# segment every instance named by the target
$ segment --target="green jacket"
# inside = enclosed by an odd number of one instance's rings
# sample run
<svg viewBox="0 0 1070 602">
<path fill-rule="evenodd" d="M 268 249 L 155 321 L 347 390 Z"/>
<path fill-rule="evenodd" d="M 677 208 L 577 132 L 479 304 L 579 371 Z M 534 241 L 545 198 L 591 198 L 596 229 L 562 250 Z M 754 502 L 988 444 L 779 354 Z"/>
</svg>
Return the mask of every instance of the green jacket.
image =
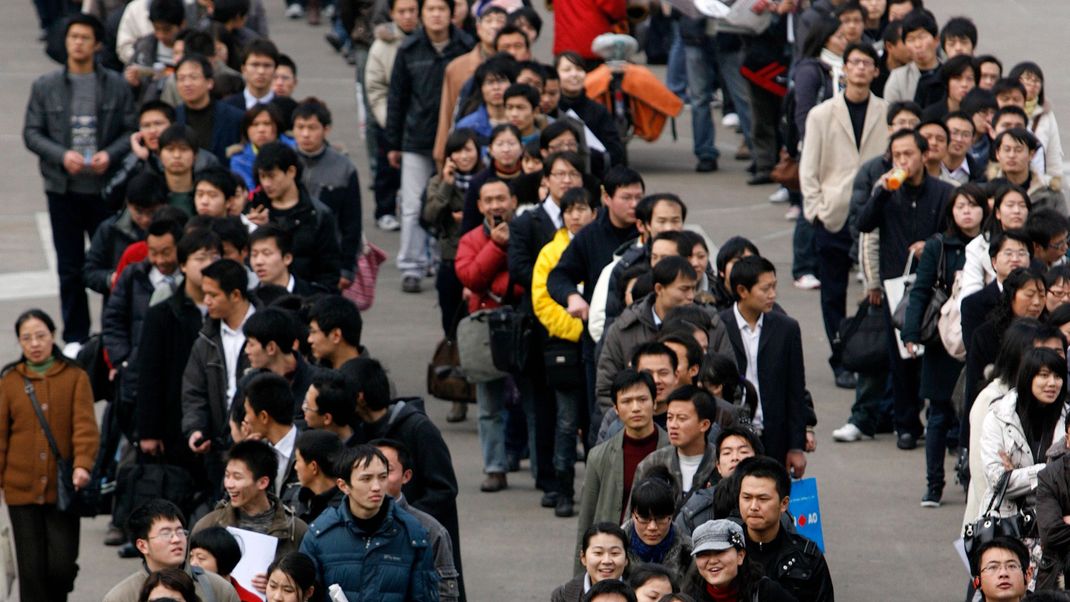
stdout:
<svg viewBox="0 0 1070 602">
<path fill-rule="evenodd" d="M 583 535 L 589 527 L 600 522 L 610 522 L 616 524 L 620 521 L 624 491 L 624 465 L 623 446 L 624 430 L 590 450 L 587 458 L 585 475 L 578 517 L 578 532 L 574 557 L 575 561 L 575 574 L 580 574 L 583 569 L 579 562 L 579 553 L 581 548 Z M 664 448 L 670 445 L 667 432 L 656 426 L 658 433 L 658 448 Z"/>
</svg>

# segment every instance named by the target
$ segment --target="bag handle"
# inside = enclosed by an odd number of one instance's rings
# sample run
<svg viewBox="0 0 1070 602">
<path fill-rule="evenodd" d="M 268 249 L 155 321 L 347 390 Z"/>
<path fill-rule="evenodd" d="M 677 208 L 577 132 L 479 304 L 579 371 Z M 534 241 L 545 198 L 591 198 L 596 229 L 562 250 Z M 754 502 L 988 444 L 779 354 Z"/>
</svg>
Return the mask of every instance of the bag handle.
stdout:
<svg viewBox="0 0 1070 602">
<path fill-rule="evenodd" d="M 908 277 L 911 273 L 911 269 L 914 264 L 914 253 L 908 253 L 908 259 L 903 273 L 903 277 Z"/>
<path fill-rule="evenodd" d="M 945 242 L 943 236 L 938 233 L 935 235 L 940 242 L 940 253 L 935 285 L 940 287 L 946 289 L 946 279 L 945 256 Z"/>
<path fill-rule="evenodd" d="M 986 516 L 990 515 L 994 508 L 1002 504 L 1009 482 L 1011 471 L 1005 471 L 1001 476 L 995 487 L 993 496 L 985 512 L 982 516 Z"/>
<path fill-rule="evenodd" d="M 58 462 L 62 462 L 63 458 L 60 452 L 57 444 L 37 397 L 33 386 L 29 379 L 23 375 L 24 389 L 29 397 L 30 401 L 49 444 L 51 451 Z"/>
</svg>

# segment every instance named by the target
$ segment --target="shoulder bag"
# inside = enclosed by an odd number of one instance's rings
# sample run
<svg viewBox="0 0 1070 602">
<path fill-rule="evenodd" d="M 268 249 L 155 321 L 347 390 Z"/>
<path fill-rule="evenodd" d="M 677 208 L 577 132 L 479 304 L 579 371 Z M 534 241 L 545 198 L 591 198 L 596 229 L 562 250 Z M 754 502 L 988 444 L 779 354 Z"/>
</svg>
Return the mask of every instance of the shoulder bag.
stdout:
<svg viewBox="0 0 1070 602">
<path fill-rule="evenodd" d="M 832 345 L 840 351 L 843 367 L 852 372 L 868 373 L 886 370 L 888 365 L 887 330 L 886 320 L 880 308 L 872 306 L 866 299 L 859 304 L 856 314 L 842 322 Z"/>
<path fill-rule="evenodd" d="M 507 373 L 497 368 L 494 362 L 491 345 L 491 338 L 490 317 L 495 310 L 480 310 L 466 316 L 458 322 L 456 343 L 458 352 L 459 365 L 465 379 L 470 383 L 476 384 L 489 382 L 504 377 Z"/>
<path fill-rule="evenodd" d="M 1020 541 L 1026 537 L 1035 536 L 1036 528 L 1036 521 L 1035 510 L 1031 509 L 1027 510 L 1019 509 L 1015 515 L 1004 517 L 994 513 L 994 509 L 998 508 L 1002 503 L 1005 496 L 1011 472 L 1006 470 L 997 482 L 993 496 L 984 514 L 976 521 L 966 526 L 963 535 L 964 547 L 968 557 L 972 558 L 976 551 L 982 545 L 998 537 L 1007 537 Z"/>
<path fill-rule="evenodd" d="M 90 478 L 90 484 L 79 490 L 75 489 L 73 483 L 73 460 L 63 458 L 37 397 L 33 386 L 29 379 L 23 377 L 24 389 L 30 400 L 57 463 L 57 484 L 58 496 L 56 505 L 58 510 L 84 517 L 96 517 L 97 511 L 95 500 L 98 492 L 93 491 L 95 479 Z"/>
<path fill-rule="evenodd" d="M 945 284 L 945 267 L 944 246 L 942 236 L 940 236 L 941 249 L 938 264 L 936 281 L 933 286 L 932 295 L 923 312 L 919 333 L 919 342 L 925 345 L 929 345 L 941 342 L 938 324 L 943 307 L 948 300 L 948 295 Z M 905 324 L 905 318 L 911 291 L 916 280 L 916 273 L 910 274 L 910 268 L 913 263 L 912 253 L 902 278 L 904 286 L 902 296 L 894 307 L 892 318 L 893 325 L 901 331 Z"/>
</svg>

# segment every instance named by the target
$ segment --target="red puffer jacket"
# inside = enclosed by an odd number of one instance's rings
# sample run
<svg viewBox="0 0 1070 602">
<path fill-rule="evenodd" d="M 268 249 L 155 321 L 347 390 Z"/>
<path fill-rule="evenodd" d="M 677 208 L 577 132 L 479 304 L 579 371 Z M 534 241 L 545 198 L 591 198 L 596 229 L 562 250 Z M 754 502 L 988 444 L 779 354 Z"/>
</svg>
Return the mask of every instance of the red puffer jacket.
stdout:
<svg viewBox="0 0 1070 602">
<path fill-rule="evenodd" d="M 486 226 L 482 225 L 461 236 L 455 262 L 455 270 L 458 278 L 463 285 L 473 293 L 468 300 L 468 309 L 470 313 L 482 309 L 492 309 L 502 305 L 501 301 L 507 294 L 509 283 L 507 249 L 494 242 L 490 237 Z M 518 285 L 514 285 L 511 297 L 514 301 L 523 294 L 523 289 Z"/>
<path fill-rule="evenodd" d="M 599 35 L 611 31 L 613 25 L 626 19 L 627 0 L 559 0 L 553 4 L 554 18 L 554 42 L 553 51 L 555 55 L 566 50 L 571 50 L 589 59 L 598 57 L 591 50 L 592 41 Z"/>
</svg>

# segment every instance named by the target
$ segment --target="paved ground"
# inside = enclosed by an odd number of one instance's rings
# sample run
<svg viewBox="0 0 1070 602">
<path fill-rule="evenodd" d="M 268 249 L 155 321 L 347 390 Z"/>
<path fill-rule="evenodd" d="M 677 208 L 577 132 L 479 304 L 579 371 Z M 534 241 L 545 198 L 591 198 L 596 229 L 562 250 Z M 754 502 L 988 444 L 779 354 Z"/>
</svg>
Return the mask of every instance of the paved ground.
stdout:
<svg viewBox="0 0 1070 602">
<path fill-rule="evenodd" d="M 730 158 L 738 137 L 720 132 L 719 142 L 727 154 L 717 175 L 694 174 L 687 115 L 678 122 L 679 141 L 666 136 L 656 144 L 634 143 L 629 150 L 634 166 L 646 176 L 649 189 L 679 192 L 690 206 L 690 218 L 718 241 L 738 233 L 750 236 L 781 271 L 781 304 L 803 324 L 808 378 L 820 419 L 817 451 L 810 456 L 808 474 L 819 478 L 829 562 L 841 601 L 888 599 L 892 591 L 905 599 L 958 600 L 967 574 L 951 548 L 964 510 L 962 492 L 948 487 L 944 508 L 924 511 L 917 505 L 924 488 L 924 452 L 897 452 L 891 437 L 849 446 L 833 444 L 830 432 L 845 420 L 853 395 L 833 388 L 816 293 L 801 292 L 789 286 L 791 225 L 782 218 L 784 208 L 765 201 L 772 188 L 746 188 L 742 164 Z M 511 474 L 508 492 L 481 495 L 479 450 L 474 420 L 451 426 L 443 421 L 448 404 L 431 402 L 428 411 L 442 429 L 451 449 L 460 484 L 462 543 L 470 599 L 479 602 L 496 599 L 545 600 L 554 586 L 568 580 L 575 534 L 575 521 L 558 519 L 538 507 L 538 495 L 528 474 Z M 24 150 L 20 134 L 25 103 L 32 79 L 55 66 L 41 53 L 30 1 L 0 2 L 0 107 L 0 175 L 4 201 L 0 206 L 0 256 L 5 261 L 0 276 L 0 325 L 12 324 L 19 311 L 34 305 L 58 315 L 55 280 L 47 274 L 47 218 L 35 159 Z M 1048 74 L 1047 94 L 1066 123 L 1070 104 L 1070 69 L 1059 59 L 1060 39 L 1070 24 L 1070 5 L 1060 0 L 943 0 L 935 5 L 940 18 L 967 13 L 980 25 L 982 51 L 997 53 L 1008 66 L 1028 57 L 1039 61 Z M 424 394 L 424 367 L 440 335 L 433 291 L 417 295 L 401 295 L 397 270 L 389 263 L 381 273 L 377 304 L 365 314 L 365 343 L 387 364 L 402 394 Z M 271 1 L 268 7 L 274 36 L 281 49 L 295 58 L 300 68 L 299 96 L 317 95 L 334 109 L 336 126 L 332 141 L 345 145 L 365 176 L 367 164 L 357 132 L 352 70 L 321 41 L 324 30 L 282 20 L 282 2 Z M 84 521 L 80 576 L 72 600 L 99 600 L 112 585 L 138 567 L 135 561 L 119 561 L 101 542 L 107 520 Z M 398 236 L 371 229 L 370 239 L 394 254 Z M 0 338 L 4 358 L 17 354 L 17 343 L 6 325 Z M 546 27 L 538 55 L 548 59 L 551 27 Z M 371 214 L 369 195 L 365 192 L 365 215 Z"/>
</svg>

